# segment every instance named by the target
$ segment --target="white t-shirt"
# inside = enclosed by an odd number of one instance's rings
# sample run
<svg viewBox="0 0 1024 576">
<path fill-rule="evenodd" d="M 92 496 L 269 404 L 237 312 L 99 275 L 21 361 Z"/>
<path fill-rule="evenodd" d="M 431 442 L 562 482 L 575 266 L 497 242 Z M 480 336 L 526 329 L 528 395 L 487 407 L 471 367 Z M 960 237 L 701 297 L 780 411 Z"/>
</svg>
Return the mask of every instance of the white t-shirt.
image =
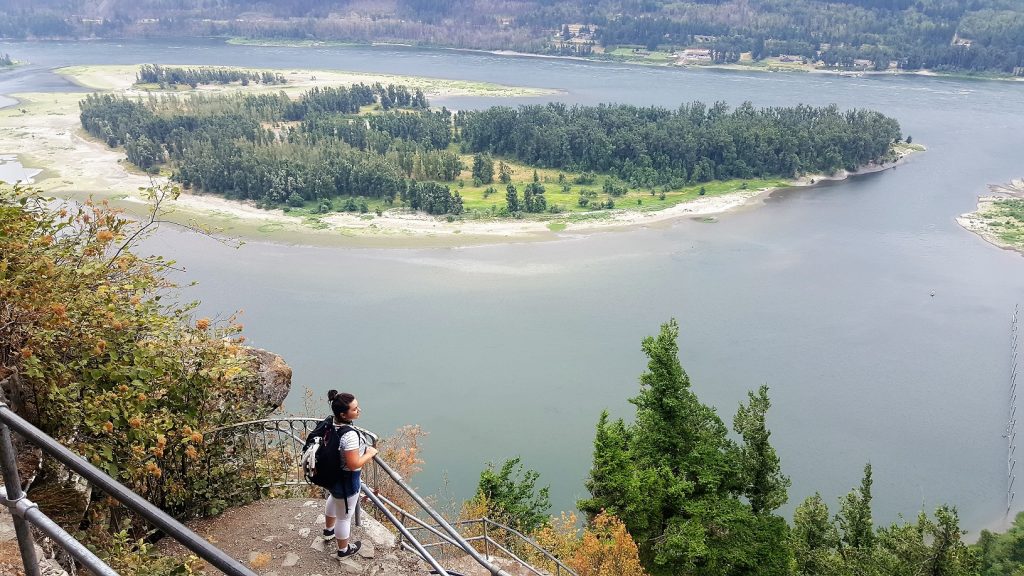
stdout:
<svg viewBox="0 0 1024 576">
<path fill-rule="evenodd" d="M 340 441 L 340 450 L 342 453 L 342 466 L 345 470 L 349 470 L 345 456 L 345 452 L 353 450 L 357 450 L 360 457 L 364 455 L 366 450 L 366 446 L 363 442 L 359 434 L 355 430 L 350 430 L 341 436 Z M 350 471 L 362 470 L 358 468 Z M 341 426 L 336 426 L 337 430 Z"/>
</svg>

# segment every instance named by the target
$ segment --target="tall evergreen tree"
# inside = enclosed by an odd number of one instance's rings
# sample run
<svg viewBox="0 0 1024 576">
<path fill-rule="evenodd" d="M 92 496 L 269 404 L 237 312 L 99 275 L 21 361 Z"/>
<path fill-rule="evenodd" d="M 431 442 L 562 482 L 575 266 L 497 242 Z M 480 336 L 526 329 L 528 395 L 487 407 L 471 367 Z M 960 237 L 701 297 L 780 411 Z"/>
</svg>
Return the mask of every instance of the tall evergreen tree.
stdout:
<svg viewBox="0 0 1024 576">
<path fill-rule="evenodd" d="M 728 430 L 713 408 L 700 402 L 678 360 L 678 323 L 673 319 L 662 326 L 659 335 L 643 339 L 642 347 L 649 359 L 647 370 L 640 376 L 641 392 L 629 401 L 636 406 L 636 422 L 628 428 L 620 422 L 609 422 L 605 414 L 598 423 L 593 467 L 588 485 L 593 498 L 580 502 L 581 509 L 592 515 L 603 509 L 612 511 L 622 519 L 641 549 L 641 557 L 648 569 L 657 574 L 737 575 L 742 574 L 787 574 L 792 559 L 786 544 L 789 530 L 784 520 L 770 514 L 755 515 L 749 504 L 743 501 L 742 451 L 728 437 Z"/>
<path fill-rule="evenodd" d="M 744 484 L 743 491 L 755 514 L 770 513 L 777 509 L 788 500 L 788 489 L 791 484 L 790 479 L 781 473 L 779 458 L 769 441 L 771 434 L 766 425 L 765 415 L 771 404 L 768 395 L 768 387 L 762 384 L 757 393 L 748 392 L 749 401 L 747 405 L 741 405 L 735 416 L 733 427 L 734 431 L 741 435 L 743 442 L 741 449 L 742 475 Z"/>
<path fill-rule="evenodd" d="M 609 421 L 608 411 L 603 411 L 599 419 L 594 443 L 593 464 L 586 486 L 591 495 L 589 499 L 580 500 L 576 505 L 592 521 L 604 511 L 620 518 L 626 510 L 621 507 L 625 502 L 623 496 L 628 494 L 633 469 L 629 452 L 630 434 L 623 420 Z"/>
<path fill-rule="evenodd" d="M 839 535 L 830 518 L 828 508 L 818 492 L 806 499 L 795 509 L 790 541 L 795 561 L 795 573 L 800 576 L 829 576 L 837 573 L 840 559 L 837 553 L 839 542 Z"/>
<path fill-rule="evenodd" d="M 516 187 L 512 184 L 508 184 L 506 198 L 508 213 L 513 214 L 521 210 L 519 199 Z"/>
<path fill-rule="evenodd" d="M 855 489 L 842 498 L 839 512 L 836 519 L 841 535 L 840 543 L 844 549 L 868 549 L 873 545 L 874 529 L 871 507 L 872 468 L 870 462 L 864 466 L 864 475 L 859 488 Z"/>
</svg>

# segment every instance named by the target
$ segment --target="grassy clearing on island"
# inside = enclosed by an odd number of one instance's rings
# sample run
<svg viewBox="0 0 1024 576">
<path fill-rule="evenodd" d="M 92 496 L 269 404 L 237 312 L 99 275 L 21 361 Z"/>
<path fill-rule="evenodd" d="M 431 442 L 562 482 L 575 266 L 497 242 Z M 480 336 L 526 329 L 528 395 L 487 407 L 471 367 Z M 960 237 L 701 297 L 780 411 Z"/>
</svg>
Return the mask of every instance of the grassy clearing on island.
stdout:
<svg viewBox="0 0 1024 576">
<path fill-rule="evenodd" d="M 645 211 L 657 211 L 703 197 L 711 197 L 737 192 L 789 186 L 789 182 L 782 178 L 717 181 L 695 184 L 673 189 L 658 187 L 651 189 L 630 188 L 625 194 L 615 196 L 604 191 L 605 183 L 610 181 L 621 189 L 625 184 L 610 176 L 603 174 L 595 175 L 593 181 L 587 184 L 574 183 L 582 174 L 554 169 L 535 168 L 503 159 L 512 172 L 511 183 L 516 189 L 521 203 L 525 187 L 534 181 L 534 173 L 544 189 L 548 209 L 544 212 L 519 214 L 522 219 L 550 221 L 549 229 L 559 221 L 577 221 L 608 218 L 616 210 Z M 496 180 L 490 184 L 474 185 L 470 168 L 473 162 L 473 155 L 462 155 L 461 160 L 466 167 L 455 182 L 441 182 L 462 196 L 464 213 L 458 216 L 442 216 L 450 221 L 510 218 L 507 209 L 507 185 Z M 368 218 L 401 206 L 398 201 L 390 205 L 378 198 L 354 197 L 339 197 L 331 200 L 332 211 L 365 214 Z M 319 205 L 315 202 L 306 202 L 302 207 L 284 207 L 286 214 L 305 218 L 316 217 Z"/>
<path fill-rule="evenodd" d="M 1013 199 L 1001 199 L 994 201 L 991 209 L 979 215 L 985 222 L 987 228 L 1001 241 L 1017 249 L 1024 249 L 1024 199 L 1011 198 Z"/>
</svg>

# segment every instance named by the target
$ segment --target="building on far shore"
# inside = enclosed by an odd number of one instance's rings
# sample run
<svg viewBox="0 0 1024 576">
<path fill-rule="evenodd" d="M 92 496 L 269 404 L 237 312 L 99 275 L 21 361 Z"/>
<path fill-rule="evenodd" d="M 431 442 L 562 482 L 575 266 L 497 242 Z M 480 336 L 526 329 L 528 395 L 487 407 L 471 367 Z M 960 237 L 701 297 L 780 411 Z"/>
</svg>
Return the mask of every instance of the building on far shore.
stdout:
<svg viewBox="0 0 1024 576">
<path fill-rule="evenodd" d="M 711 62 L 712 60 L 711 49 L 693 48 L 688 48 L 683 50 L 678 57 L 678 62 L 682 63 L 689 62 Z"/>
</svg>

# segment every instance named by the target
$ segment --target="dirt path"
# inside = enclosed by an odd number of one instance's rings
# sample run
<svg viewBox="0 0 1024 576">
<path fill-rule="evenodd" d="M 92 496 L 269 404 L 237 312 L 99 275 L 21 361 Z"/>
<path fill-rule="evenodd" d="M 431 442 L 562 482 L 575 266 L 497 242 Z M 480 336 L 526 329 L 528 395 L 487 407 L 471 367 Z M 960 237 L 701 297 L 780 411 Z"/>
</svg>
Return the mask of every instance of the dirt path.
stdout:
<svg viewBox="0 0 1024 576">
<path fill-rule="evenodd" d="M 336 574 L 387 575 L 401 576 L 426 573 L 430 570 L 412 555 L 396 549 L 394 536 L 384 527 L 364 513 L 362 517 L 363 526 L 354 527 L 353 538 L 363 542 L 359 553 L 340 562 L 336 559 L 334 542 L 324 542 L 321 536 L 323 525 L 323 500 L 303 499 L 270 499 L 231 509 L 219 516 L 190 523 L 190 527 L 232 557 L 264 576 L 304 576 Z M 165 553 L 183 556 L 188 553 L 175 542 L 160 547 Z M 202 572 L 209 575 L 223 574 L 207 565 Z"/>
<path fill-rule="evenodd" d="M 397 547 L 394 534 L 367 513 L 362 513 L 362 525 L 353 528 L 353 538 L 363 542 L 358 554 L 339 562 L 335 555 L 336 548 L 333 541 L 325 543 L 321 536 L 324 500 L 301 498 L 264 500 L 229 510 L 218 517 L 189 522 L 189 527 L 231 556 L 263 576 L 325 576 L 333 574 L 356 574 L 368 576 L 420 576 L 430 573 L 431 568 L 413 554 Z M 450 554 L 437 557 L 452 576 L 490 576 L 489 572 L 466 555 L 455 557 Z M 511 576 L 535 576 L 528 569 L 509 559 L 489 558 Z M 188 552 L 178 544 L 164 539 L 160 547 L 164 553 L 184 557 Z M 207 565 L 201 572 L 210 576 L 223 574 Z M 438 550 L 434 547 L 430 552 L 436 555 Z"/>
</svg>

